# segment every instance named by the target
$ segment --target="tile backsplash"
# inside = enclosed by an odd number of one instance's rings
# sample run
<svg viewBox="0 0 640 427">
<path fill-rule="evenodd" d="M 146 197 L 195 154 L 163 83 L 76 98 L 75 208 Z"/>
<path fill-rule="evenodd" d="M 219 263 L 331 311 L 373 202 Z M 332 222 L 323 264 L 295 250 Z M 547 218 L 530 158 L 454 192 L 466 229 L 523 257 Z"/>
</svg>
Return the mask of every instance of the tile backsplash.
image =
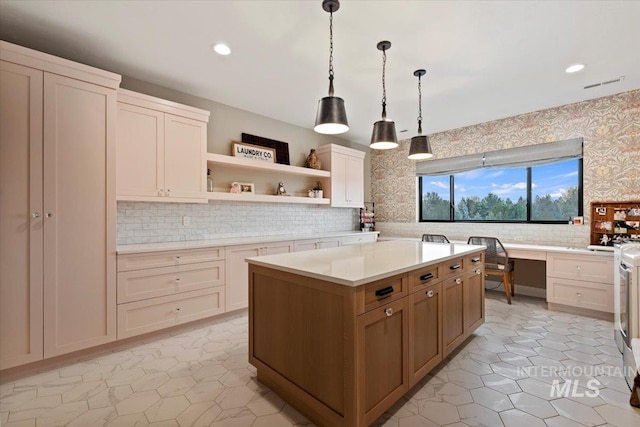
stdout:
<svg viewBox="0 0 640 427">
<path fill-rule="evenodd" d="M 358 209 L 330 208 L 325 206 L 278 203 L 266 203 L 211 201 L 207 204 L 157 203 L 143 202 L 117 202 L 117 245 L 163 242 L 171 242 L 223 238 L 305 234 L 312 233 L 351 231 L 358 229 Z"/>
<path fill-rule="evenodd" d="M 404 223 L 378 222 L 375 227 L 380 232 L 380 236 L 420 237 L 426 233 L 446 235 L 450 240 L 459 240 L 466 241 L 471 236 L 485 236 L 498 237 L 502 242 L 521 243 L 567 247 L 584 247 L 588 245 L 590 232 L 589 227 L 584 225 L 552 224 L 509 224 L 501 223 L 497 224 L 487 223 Z"/>
</svg>

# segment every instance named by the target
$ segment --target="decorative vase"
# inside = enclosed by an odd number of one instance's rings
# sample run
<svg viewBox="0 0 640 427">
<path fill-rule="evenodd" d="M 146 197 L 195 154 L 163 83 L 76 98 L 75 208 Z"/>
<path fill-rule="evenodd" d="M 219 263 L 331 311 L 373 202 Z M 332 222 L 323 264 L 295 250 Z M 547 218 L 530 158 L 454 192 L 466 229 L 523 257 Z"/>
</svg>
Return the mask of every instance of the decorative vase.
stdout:
<svg viewBox="0 0 640 427">
<path fill-rule="evenodd" d="M 315 196 L 317 198 L 323 198 L 323 190 L 314 190 Z"/>
</svg>

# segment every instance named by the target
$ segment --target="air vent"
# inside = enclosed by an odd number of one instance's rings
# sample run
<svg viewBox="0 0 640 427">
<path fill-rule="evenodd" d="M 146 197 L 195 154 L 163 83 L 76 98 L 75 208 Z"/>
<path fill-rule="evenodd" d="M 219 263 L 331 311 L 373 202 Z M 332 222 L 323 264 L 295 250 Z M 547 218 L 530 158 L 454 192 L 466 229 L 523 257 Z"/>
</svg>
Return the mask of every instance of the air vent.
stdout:
<svg viewBox="0 0 640 427">
<path fill-rule="evenodd" d="M 592 88 L 620 82 L 624 80 L 625 76 L 620 76 L 620 77 L 610 80 L 602 82 L 591 84 L 584 87 L 584 89 L 588 89 Z"/>
</svg>

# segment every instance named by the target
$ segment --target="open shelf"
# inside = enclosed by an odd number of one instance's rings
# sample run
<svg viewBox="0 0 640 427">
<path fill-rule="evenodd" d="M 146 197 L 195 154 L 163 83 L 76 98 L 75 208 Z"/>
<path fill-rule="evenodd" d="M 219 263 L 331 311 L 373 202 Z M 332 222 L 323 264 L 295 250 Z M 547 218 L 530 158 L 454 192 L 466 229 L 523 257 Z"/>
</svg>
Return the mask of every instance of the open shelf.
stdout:
<svg viewBox="0 0 640 427">
<path fill-rule="evenodd" d="M 326 178 L 331 176 L 329 171 L 313 169 L 295 166 L 286 165 L 242 158 L 219 154 L 207 153 L 206 158 L 207 162 L 209 163 L 237 168 L 242 168 L 275 172 L 294 175 Z"/>
<path fill-rule="evenodd" d="M 249 202 L 261 202 L 280 203 L 303 204 L 330 205 L 330 199 L 326 198 L 316 198 L 293 196 L 280 196 L 272 195 L 250 194 L 242 194 L 223 192 L 208 192 L 206 197 L 210 200 L 240 201 Z"/>
</svg>

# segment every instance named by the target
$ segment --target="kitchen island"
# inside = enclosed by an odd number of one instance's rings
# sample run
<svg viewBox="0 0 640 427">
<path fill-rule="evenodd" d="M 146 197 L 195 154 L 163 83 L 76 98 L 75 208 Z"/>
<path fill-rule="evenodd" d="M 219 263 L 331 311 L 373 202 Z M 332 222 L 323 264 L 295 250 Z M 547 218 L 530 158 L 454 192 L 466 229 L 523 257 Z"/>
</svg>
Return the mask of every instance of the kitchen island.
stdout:
<svg viewBox="0 0 640 427">
<path fill-rule="evenodd" d="M 461 244 L 440 244 L 404 241 L 386 242 L 249 258 L 249 362 L 257 368 L 258 380 L 273 390 L 317 425 L 355 427 L 370 425 L 484 322 L 484 247 Z"/>
</svg>

